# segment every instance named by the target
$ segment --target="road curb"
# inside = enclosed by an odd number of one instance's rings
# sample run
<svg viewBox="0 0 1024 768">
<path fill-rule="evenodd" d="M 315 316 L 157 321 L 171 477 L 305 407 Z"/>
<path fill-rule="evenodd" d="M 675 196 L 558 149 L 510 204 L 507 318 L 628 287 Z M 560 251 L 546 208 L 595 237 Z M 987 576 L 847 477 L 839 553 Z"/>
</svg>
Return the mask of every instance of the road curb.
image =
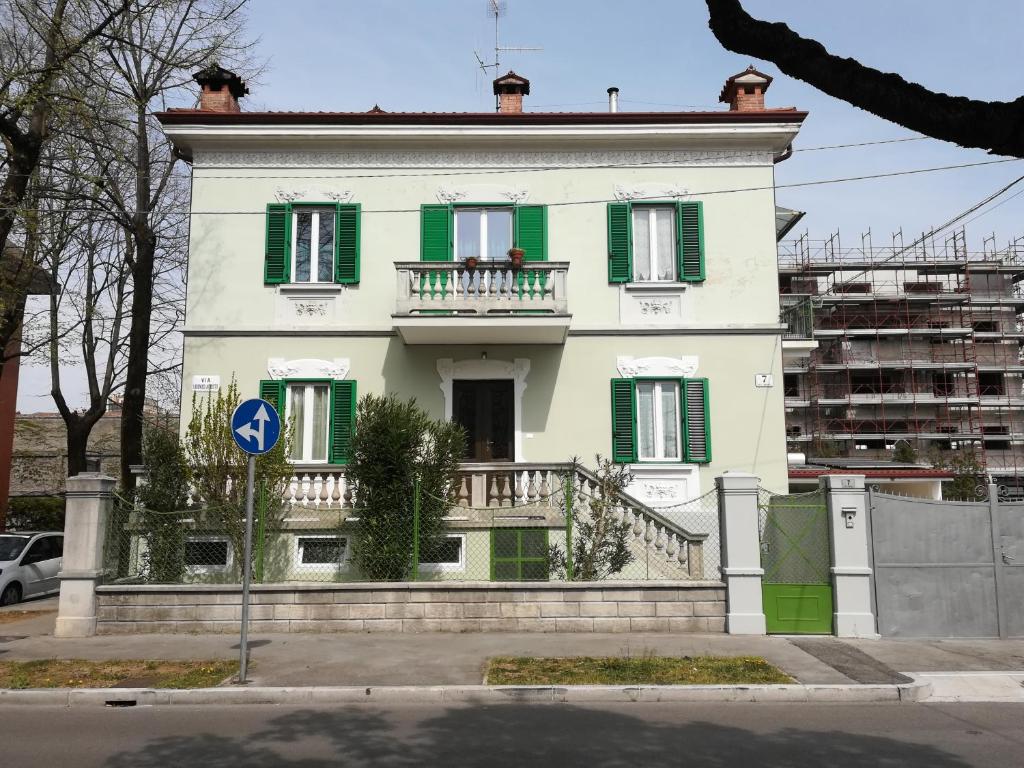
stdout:
<svg viewBox="0 0 1024 768">
<path fill-rule="evenodd" d="M 676 702 L 807 702 L 815 703 L 916 702 L 930 697 L 932 688 L 927 681 L 898 685 L 795 685 L 627 686 L 490 686 L 486 685 L 440 686 L 232 687 L 175 690 L 169 689 L 96 688 L 92 689 L 0 689 L 0 705 L 86 706 L 251 705 L 306 705 L 380 703 L 440 704 L 445 703 L 569 703 Z"/>
</svg>

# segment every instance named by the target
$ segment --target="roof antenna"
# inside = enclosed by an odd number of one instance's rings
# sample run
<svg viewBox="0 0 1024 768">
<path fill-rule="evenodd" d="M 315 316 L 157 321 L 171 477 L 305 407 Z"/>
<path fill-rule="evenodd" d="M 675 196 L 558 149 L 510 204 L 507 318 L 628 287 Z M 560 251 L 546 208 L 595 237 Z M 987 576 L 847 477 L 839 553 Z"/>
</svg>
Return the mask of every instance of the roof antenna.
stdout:
<svg viewBox="0 0 1024 768">
<path fill-rule="evenodd" d="M 479 66 L 486 76 L 488 69 L 494 69 L 493 77 L 497 78 L 500 73 L 500 52 L 538 52 L 543 51 L 543 47 L 502 46 L 499 41 L 499 19 L 507 13 L 507 0 L 487 0 L 486 14 L 494 18 L 495 37 L 494 52 L 494 59 L 492 63 L 484 62 L 477 50 L 473 50 Z M 500 97 L 495 94 L 495 107 L 497 112 L 500 104 Z"/>
</svg>

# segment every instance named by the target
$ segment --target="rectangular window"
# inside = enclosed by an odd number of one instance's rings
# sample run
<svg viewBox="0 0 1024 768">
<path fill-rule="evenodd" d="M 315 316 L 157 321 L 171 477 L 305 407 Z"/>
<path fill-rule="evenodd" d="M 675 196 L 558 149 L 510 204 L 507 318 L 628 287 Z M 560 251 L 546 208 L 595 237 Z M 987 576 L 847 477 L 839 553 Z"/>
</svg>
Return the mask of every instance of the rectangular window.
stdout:
<svg viewBox="0 0 1024 768">
<path fill-rule="evenodd" d="M 344 564 L 347 545 L 347 538 L 331 535 L 308 535 L 296 537 L 296 553 L 295 562 L 300 570 L 320 570 L 340 568 Z"/>
<path fill-rule="evenodd" d="M 447 534 L 437 539 L 436 546 L 422 548 L 420 554 L 420 571 L 428 572 L 459 571 L 465 570 L 465 556 L 466 534 Z"/>
<path fill-rule="evenodd" d="M 492 580 L 503 581 L 548 580 L 549 570 L 548 545 L 548 530 L 544 528 L 500 528 L 492 530 Z"/>
<path fill-rule="evenodd" d="M 662 206 L 647 206 L 635 205 L 632 210 L 633 252 L 633 279 L 637 282 L 675 282 L 677 277 L 676 211 L 674 207 Z"/>
<path fill-rule="evenodd" d="M 232 564 L 231 547 L 228 539 L 219 537 L 188 537 L 184 544 L 184 560 L 187 571 L 191 573 L 213 573 L 229 571 Z"/>
<path fill-rule="evenodd" d="M 293 260 L 291 273 L 293 282 L 334 282 L 335 231 L 335 222 L 336 208 L 332 206 L 297 206 L 293 208 L 292 245 Z"/>
<path fill-rule="evenodd" d="M 513 243 L 513 221 L 514 209 L 510 207 L 496 208 L 455 208 L 455 261 L 463 261 L 470 257 L 475 257 L 482 261 L 497 261 L 505 259 Z"/>
<path fill-rule="evenodd" d="M 681 456 L 680 435 L 679 382 L 674 380 L 663 381 L 638 381 L 636 385 L 637 413 L 638 460 L 679 460 Z"/>
<path fill-rule="evenodd" d="M 286 422 L 292 425 L 292 443 L 290 459 L 295 462 L 326 462 L 329 426 L 330 400 L 330 389 L 328 384 L 298 383 L 289 383 L 287 387 L 287 407 L 285 416 Z"/>
</svg>

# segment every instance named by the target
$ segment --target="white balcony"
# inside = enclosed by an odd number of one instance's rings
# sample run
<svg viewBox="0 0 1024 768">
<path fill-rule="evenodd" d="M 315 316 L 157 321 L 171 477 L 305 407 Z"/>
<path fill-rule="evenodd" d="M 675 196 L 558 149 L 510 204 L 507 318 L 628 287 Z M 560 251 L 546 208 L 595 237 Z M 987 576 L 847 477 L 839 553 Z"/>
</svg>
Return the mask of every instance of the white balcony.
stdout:
<svg viewBox="0 0 1024 768">
<path fill-rule="evenodd" d="M 468 269 L 464 262 L 397 262 L 397 304 L 393 318 L 395 327 L 406 344 L 472 344 L 495 343 L 564 344 L 571 318 L 566 294 L 567 262 L 528 262 L 520 269 L 514 269 L 506 262 L 482 262 L 474 269 Z"/>
</svg>

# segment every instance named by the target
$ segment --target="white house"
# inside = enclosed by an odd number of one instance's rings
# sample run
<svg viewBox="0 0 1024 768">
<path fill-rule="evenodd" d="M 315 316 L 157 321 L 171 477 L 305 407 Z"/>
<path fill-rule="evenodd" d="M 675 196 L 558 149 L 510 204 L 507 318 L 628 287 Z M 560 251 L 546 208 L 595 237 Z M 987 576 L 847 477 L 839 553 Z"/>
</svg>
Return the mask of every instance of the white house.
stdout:
<svg viewBox="0 0 1024 768">
<path fill-rule="evenodd" d="M 178 150 L 194 167 L 184 351 L 183 425 L 188 423 L 193 392 L 236 378 L 244 396 L 262 395 L 295 421 L 293 502 L 327 506 L 344 495 L 343 473 L 358 395 L 394 392 L 465 426 L 470 441 L 460 507 L 513 508 L 537 494 L 550 477 L 544 469 L 578 456 L 590 464 L 597 452 L 633 467 L 632 495 L 655 508 L 685 502 L 713 488 L 712 478 L 727 469 L 755 472 L 769 488 L 785 490 L 787 477 L 775 236 L 774 163 L 786 157 L 806 112 L 764 107 L 764 92 L 772 79 L 751 69 L 728 79 L 720 97 L 729 109 L 703 112 L 618 112 L 556 113 L 522 111 L 531 83 L 512 72 L 493 82 L 500 109 L 486 113 L 318 112 L 247 112 L 238 106 L 245 87 L 235 74 L 213 67 L 196 74 L 203 91 L 199 108 L 170 110 L 157 116 Z M 511 577 L 525 578 L 530 565 L 518 562 Z M 510 262 L 509 249 L 522 249 L 522 267 Z"/>
</svg>

